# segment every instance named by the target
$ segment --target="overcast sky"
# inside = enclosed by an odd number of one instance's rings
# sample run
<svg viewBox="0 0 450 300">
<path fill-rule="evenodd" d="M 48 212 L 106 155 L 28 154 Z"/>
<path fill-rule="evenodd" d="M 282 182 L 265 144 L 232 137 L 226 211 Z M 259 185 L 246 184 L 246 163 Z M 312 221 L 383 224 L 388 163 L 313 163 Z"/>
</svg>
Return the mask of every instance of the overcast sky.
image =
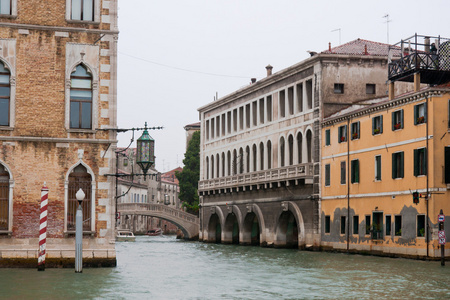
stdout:
<svg viewBox="0 0 450 300">
<path fill-rule="evenodd" d="M 265 66 L 271 64 L 275 73 L 309 57 L 308 50 L 319 52 L 328 49 L 328 42 L 334 47 L 359 38 L 379 42 L 394 44 L 405 38 L 418 34 L 450 38 L 450 0 L 420 1 L 379 0 L 375 1 L 317 0 L 304 1 L 284 0 L 173 0 L 119 0 L 118 107 L 118 128 L 143 127 L 146 120 L 149 126 L 165 126 L 163 130 L 148 132 L 155 140 L 156 169 L 163 172 L 182 166 L 185 149 L 185 135 L 184 126 L 199 121 L 198 108 L 212 102 L 216 93 L 220 98 L 250 83 L 252 77 L 260 79 L 266 76 Z M 119 146 L 127 146 L 132 136 L 127 133 L 118 133 Z M 388 14 L 390 23 L 386 24 L 387 18 L 382 17 Z M 140 131 L 134 138 L 141 136 Z"/>
</svg>

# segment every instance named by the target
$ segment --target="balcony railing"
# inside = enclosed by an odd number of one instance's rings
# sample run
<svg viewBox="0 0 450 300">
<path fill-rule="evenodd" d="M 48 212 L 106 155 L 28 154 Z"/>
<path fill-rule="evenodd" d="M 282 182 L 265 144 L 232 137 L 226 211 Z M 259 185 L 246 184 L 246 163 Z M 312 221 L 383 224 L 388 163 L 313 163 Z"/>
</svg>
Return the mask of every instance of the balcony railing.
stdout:
<svg viewBox="0 0 450 300">
<path fill-rule="evenodd" d="M 200 181 L 198 188 L 199 191 L 203 191 L 215 189 L 221 189 L 249 185 L 255 185 L 285 180 L 302 179 L 313 179 L 313 167 L 312 163 L 307 163 L 298 165 L 285 167 L 274 169 L 246 173 Z"/>
</svg>

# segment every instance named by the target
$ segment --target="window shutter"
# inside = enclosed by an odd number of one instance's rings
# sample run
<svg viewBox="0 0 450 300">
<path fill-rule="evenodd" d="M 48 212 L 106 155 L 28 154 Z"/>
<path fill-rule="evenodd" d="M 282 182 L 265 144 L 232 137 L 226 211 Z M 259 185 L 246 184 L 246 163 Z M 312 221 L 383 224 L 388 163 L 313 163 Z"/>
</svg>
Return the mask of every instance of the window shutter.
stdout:
<svg viewBox="0 0 450 300">
<path fill-rule="evenodd" d="M 326 130 L 326 145 L 330 145 L 330 130 Z"/>
<path fill-rule="evenodd" d="M 345 141 L 347 141 L 348 135 L 347 137 L 348 127 L 346 124 L 344 127 L 344 133 Z"/>
<path fill-rule="evenodd" d="M 418 105 L 414 106 L 414 125 L 417 125 L 418 113 Z"/>
<path fill-rule="evenodd" d="M 393 132 L 395 129 L 395 112 L 392 112 L 391 115 L 392 130 Z"/>
<path fill-rule="evenodd" d="M 356 160 L 355 163 L 355 182 L 359 183 L 359 160 Z"/>
<path fill-rule="evenodd" d="M 403 108 L 400 112 L 400 117 L 401 127 L 403 130 L 404 126 L 404 115 Z"/>
<path fill-rule="evenodd" d="M 404 178 L 404 152 L 400 152 L 402 153 L 399 153 L 400 165 L 400 170 L 399 174 L 400 176 L 398 177 L 403 178 Z"/>
<path fill-rule="evenodd" d="M 418 176 L 419 172 L 419 164 L 420 166 L 419 157 L 419 151 L 418 149 L 414 149 L 414 176 Z"/>
<path fill-rule="evenodd" d="M 377 178 L 375 179 L 380 180 L 381 180 L 381 156 L 380 156 L 376 158 L 377 166 L 376 165 L 377 171 Z"/>
<path fill-rule="evenodd" d="M 445 178 L 445 183 L 450 183 L 450 147 L 445 147 Z"/>
<path fill-rule="evenodd" d="M 395 179 L 396 177 L 397 171 L 396 154 L 397 153 L 393 153 L 392 156 L 392 178 Z"/>
<path fill-rule="evenodd" d="M 341 129 L 342 128 L 338 127 L 338 143 L 341 143 Z"/>
<path fill-rule="evenodd" d="M 360 123 L 358 120 L 357 125 L 357 130 L 358 138 L 360 138 Z"/>
<path fill-rule="evenodd" d="M 383 117 L 381 114 L 380 119 L 380 133 L 383 133 Z"/>
<path fill-rule="evenodd" d="M 424 105 L 424 122 L 427 122 L 427 102 L 426 102 L 422 105 Z"/>
<path fill-rule="evenodd" d="M 372 135 L 376 134 L 374 133 L 375 127 L 375 118 L 372 118 Z"/>
</svg>

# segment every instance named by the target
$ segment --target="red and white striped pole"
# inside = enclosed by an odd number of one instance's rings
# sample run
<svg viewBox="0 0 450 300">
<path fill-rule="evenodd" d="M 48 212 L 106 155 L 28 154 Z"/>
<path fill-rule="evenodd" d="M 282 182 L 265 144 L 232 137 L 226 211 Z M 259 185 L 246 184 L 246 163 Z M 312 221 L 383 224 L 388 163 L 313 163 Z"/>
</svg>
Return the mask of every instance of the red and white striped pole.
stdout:
<svg viewBox="0 0 450 300">
<path fill-rule="evenodd" d="M 48 197 L 48 193 L 49 189 L 46 187 L 46 183 L 44 181 L 44 185 L 41 189 L 41 195 L 40 218 L 39 241 L 39 248 L 38 267 L 38 271 L 44 271 L 45 269 L 46 244 L 47 217 Z"/>
</svg>

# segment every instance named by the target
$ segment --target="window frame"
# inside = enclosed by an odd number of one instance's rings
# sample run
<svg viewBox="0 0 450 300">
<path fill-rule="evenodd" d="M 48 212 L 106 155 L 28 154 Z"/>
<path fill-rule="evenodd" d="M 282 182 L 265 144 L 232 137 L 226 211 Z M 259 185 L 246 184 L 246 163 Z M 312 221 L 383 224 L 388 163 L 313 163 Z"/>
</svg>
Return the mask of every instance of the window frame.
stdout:
<svg viewBox="0 0 450 300">
<path fill-rule="evenodd" d="M 345 235 L 346 233 L 347 227 L 346 229 L 347 225 L 346 227 L 347 223 L 346 225 L 347 217 L 345 216 L 341 216 L 340 221 L 340 233 L 341 235 Z"/>
<path fill-rule="evenodd" d="M 391 236 L 392 234 L 392 219 L 391 215 L 385 215 L 385 233 L 384 231 L 385 236 Z"/>
<path fill-rule="evenodd" d="M 395 215 L 394 218 L 394 236 L 402 236 L 402 215 Z"/>
<path fill-rule="evenodd" d="M 330 178 L 331 180 L 331 165 L 329 164 L 325 164 L 325 180 L 324 184 L 327 188 L 328 187 L 331 185 Z"/>
<path fill-rule="evenodd" d="M 351 123 L 351 140 L 361 139 L 360 138 L 360 121 L 355 122 Z"/>
<path fill-rule="evenodd" d="M 376 155 L 374 164 L 375 164 L 374 168 L 375 174 L 375 181 L 381 181 L 382 179 L 382 164 L 381 155 Z"/>
<path fill-rule="evenodd" d="M 325 146 L 330 146 L 331 144 L 331 134 L 330 129 L 326 129 L 325 132 Z"/>
<path fill-rule="evenodd" d="M 73 23 L 80 23 L 99 24 L 101 20 L 100 12 L 101 14 L 101 6 L 100 8 L 101 1 L 99 0 L 92 0 L 93 2 L 93 20 L 80 20 L 72 19 L 72 1 L 74 0 L 66 0 L 66 22 Z"/>
<path fill-rule="evenodd" d="M 399 151 L 399 152 L 392 153 L 392 178 L 395 179 L 400 179 L 404 178 L 404 153 L 403 151 Z"/>
<path fill-rule="evenodd" d="M 426 236 L 426 215 L 424 214 L 418 214 L 416 218 L 416 236 L 419 238 L 425 238 Z M 419 218 L 423 219 L 423 221 L 419 223 Z M 422 226 L 419 228 L 420 223 L 421 223 Z M 419 231 L 423 230 L 423 234 Z"/>
<path fill-rule="evenodd" d="M 376 93 L 376 84 L 366 83 L 366 94 L 369 95 L 375 95 Z M 373 89 L 373 91 L 372 91 L 369 89 Z"/>
<path fill-rule="evenodd" d="M 87 130 L 91 130 L 95 129 L 93 126 L 93 80 L 92 73 L 90 74 L 89 70 L 84 64 L 80 64 L 75 67 L 75 70 L 71 74 L 70 78 L 71 82 L 70 93 L 70 108 L 69 123 L 70 129 Z M 89 118 L 90 122 L 90 127 L 83 127 L 83 103 L 87 103 L 90 104 L 90 114 Z M 88 100 L 81 99 L 77 99 L 72 96 L 72 91 L 89 91 L 91 95 L 90 99 Z M 75 104 L 78 103 L 78 126 L 72 127 L 72 104 Z M 89 80 L 90 88 L 72 87 L 73 83 L 72 80 Z M 73 75 L 78 67 L 85 69 L 89 77 L 79 76 Z"/>
<path fill-rule="evenodd" d="M 396 131 L 404 128 L 404 116 L 403 109 L 401 109 L 399 110 L 393 111 L 391 115 L 392 125 L 392 131 Z"/>
<path fill-rule="evenodd" d="M 427 121 L 427 111 L 426 102 L 423 102 L 414 106 L 414 125 L 416 125 L 425 124 Z M 423 108 L 423 116 L 420 111 L 422 106 Z"/>
<path fill-rule="evenodd" d="M 370 235 L 371 219 L 371 215 L 365 215 L 365 235 Z"/>
<path fill-rule="evenodd" d="M 427 151 L 426 146 L 422 148 L 414 149 L 414 176 L 419 177 L 417 176 L 422 176 L 427 175 Z"/>
<path fill-rule="evenodd" d="M 342 83 L 334 83 L 334 88 L 333 90 L 334 94 L 344 94 L 344 84 Z"/>
<path fill-rule="evenodd" d="M 340 183 L 341 185 L 345 185 L 346 183 L 346 161 L 341 161 L 340 164 Z"/>
<path fill-rule="evenodd" d="M 360 170 L 359 159 L 353 159 L 355 160 L 351 160 L 351 182 L 352 184 L 356 183 L 360 183 Z"/>
<path fill-rule="evenodd" d="M 354 215 L 353 218 L 353 229 L 352 234 L 357 235 L 359 234 L 359 215 Z"/>
<path fill-rule="evenodd" d="M 331 230 L 331 219 L 330 215 L 326 215 L 325 218 L 324 223 L 325 221 L 324 228 L 324 232 L 325 234 L 329 234 Z"/>
<path fill-rule="evenodd" d="M 7 75 L 8 77 L 8 83 L 0 84 L 0 88 L 8 88 L 9 92 L 8 96 L 0 96 L 0 100 L 6 99 L 7 106 L 8 106 L 6 111 L 7 113 L 6 123 L 4 124 L 0 123 L 0 127 L 10 127 L 11 123 L 11 113 L 12 115 L 11 108 L 12 104 L 11 97 L 11 73 L 8 69 L 6 64 L 1 61 L 0 61 L 3 65 L 5 70 L 5 72 L 0 72 L 0 75 Z"/>
<path fill-rule="evenodd" d="M 379 115 L 372 118 L 372 135 L 378 135 L 383 133 L 383 115 Z M 379 120 L 379 122 L 376 121 Z"/>
<path fill-rule="evenodd" d="M 17 16 L 17 0 L 9 0 L 10 4 L 10 13 L 6 14 L 1 14 L 0 12 L 0 18 L 16 18 Z"/>
<path fill-rule="evenodd" d="M 338 127 L 338 143 L 342 143 L 347 142 L 348 139 L 347 134 L 347 125 L 343 125 Z"/>
</svg>

